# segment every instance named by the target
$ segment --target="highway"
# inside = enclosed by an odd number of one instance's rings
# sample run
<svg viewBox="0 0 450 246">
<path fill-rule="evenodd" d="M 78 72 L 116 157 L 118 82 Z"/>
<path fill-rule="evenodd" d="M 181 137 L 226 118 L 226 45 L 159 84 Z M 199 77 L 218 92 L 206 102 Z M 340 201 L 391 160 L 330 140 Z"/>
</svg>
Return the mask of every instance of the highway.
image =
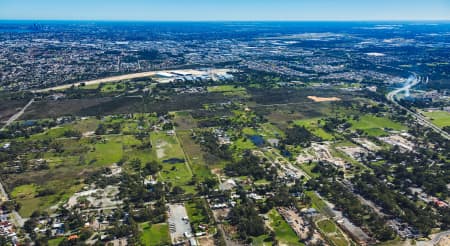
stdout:
<svg viewBox="0 0 450 246">
<path fill-rule="evenodd" d="M 415 118 L 417 122 L 423 126 L 429 127 L 446 139 L 450 141 L 450 135 L 446 132 L 440 128 L 435 125 L 423 116 L 399 104 L 396 100 L 396 96 L 400 93 L 408 91 L 421 82 L 421 78 L 418 75 L 414 74 L 414 78 L 411 82 L 407 83 L 401 88 L 395 90 L 391 92 L 387 95 L 387 99 L 397 106 L 398 107 L 406 111 L 408 115 L 410 115 Z"/>
</svg>

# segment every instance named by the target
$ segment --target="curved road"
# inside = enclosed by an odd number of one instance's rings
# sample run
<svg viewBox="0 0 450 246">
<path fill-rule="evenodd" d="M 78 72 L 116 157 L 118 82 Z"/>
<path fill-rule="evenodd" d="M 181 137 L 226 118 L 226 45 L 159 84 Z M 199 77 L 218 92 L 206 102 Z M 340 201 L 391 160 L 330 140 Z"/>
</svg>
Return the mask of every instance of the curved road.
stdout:
<svg viewBox="0 0 450 246">
<path fill-rule="evenodd" d="M 421 78 L 415 74 L 414 75 L 414 79 L 411 83 L 407 83 L 404 87 L 397 89 L 391 92 L 387 95 L 387 99 L 393 103 L 398 107 L 402 109 L 407 111 L 407 115 L 408 114 L 415 118 L 417 122 L 423 126 L 429 127 L 446 139 L 450 141 L 450 135 L 445 131 L 435 125 L 423 116 L 399 104 L 396 100 L 396 96 L 400 93 L 409 90 L 420 83 L 421 82 Z"/>
<path fill-rule="evenodd" d="M 433 246 L 437 245 L 440 241 L 446 237 L 450 237 L 450 230 L 448 230 L 436 234 L 430 235 L 431 240 L 427 241 L 417 241 L 416 244 L 418 246 Z"/>
</svg>

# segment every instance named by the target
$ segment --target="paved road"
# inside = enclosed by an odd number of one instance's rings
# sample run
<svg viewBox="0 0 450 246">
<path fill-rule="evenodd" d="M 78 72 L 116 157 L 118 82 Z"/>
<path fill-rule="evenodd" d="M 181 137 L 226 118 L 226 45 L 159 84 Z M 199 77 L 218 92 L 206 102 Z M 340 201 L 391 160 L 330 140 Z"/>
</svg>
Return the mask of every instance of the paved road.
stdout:
<svg viewBox="0 0 450 246">
<path fill-rule="evenodd" d="M 440 128 L 435 125 L 423 116 L 414 112 L 407 108 L 401 105 L 396 101 L 396 97 L 399 93 L 404 92 L 409 90 L 420 83 L 421 82 L 421 78 L 415 74 L 414 75 L 414 79 L 410 82 L 412 83 L 407 83 L 404 87 L 397 89 L 391 92 L 387 95 L 387 99 L 393 103 L 400 108 L 407 111 L 407 115 L 408 114 L 415 118 L 418 123 L 424 126 L 428 127 L 432 129 L 443 137 L 448 140 L 450 140 L 450 135 L 446 132 Z"/>
<path fill-rule="evenodd" d="M 34 99 L 31 99 L 21 110 L 12 116 L 8 120 L 6 123 L 0 130 L 4 130 L 8 126 L 21 117 L 26 110 L 34 101 Z M 12 211 L 10 214 L 12 220 L 16 225 L 17 226 L 22 227 L 27 219 L 22 218 L 16 211 Z M 9 198 L 0 180 L 0 192 L 5 201 L 9 200 Z"/>
<path fill-rule="evenodd" d="M 22 218 L 16 211 L 13 211 L 9 214 L 11 218 L 13 223 L 17 226 L 22 227 L 24 224 L 26 220 L 27 219 Z M 9 201 L 9 197 L 4 188 L 1 182 L 0 183 L 0 192 L 3 199 L 1 200 L 5 201 Z"/>
<path fill-rule="evenodd" d="M 450 237 L 450 230 L 446 231 L 444 231 L 436 234 L 430 235 L 430 238 L 433 238 L 429 241 L 417 241 L 416 244 L 418 246 L 430 246 L 437 245 L 437 242 L 438 244 L 440 240 L 446 237 Z"/>
<path fill-rule="evenodd" d="M 12 116 L 7 120 L 5 124 L 1 129 L 2 130 L 6 129 L 6 127 L 13 123 L 13 122 L 21 117 L 29 106 L 34 102 L 34 98 L 33 98 L 18 112 Z"/>
</svg>

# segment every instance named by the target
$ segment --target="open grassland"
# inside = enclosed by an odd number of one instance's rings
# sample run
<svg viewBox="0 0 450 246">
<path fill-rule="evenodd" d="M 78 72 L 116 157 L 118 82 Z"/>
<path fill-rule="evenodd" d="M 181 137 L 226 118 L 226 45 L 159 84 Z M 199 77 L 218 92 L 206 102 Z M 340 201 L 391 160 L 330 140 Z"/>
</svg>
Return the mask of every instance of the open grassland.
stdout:
<svg viewBox="0 0 450 246">
<path fill-rule="evenodd" d="M 107 83 L 102 85 L 101 88 L 101 92 L 105 93 L 118 92 L 125 92 L 127 89 L 127 87 L 125 83 L 121 82 L 119 83 Z"/>
<path fill-rule="evenodd" d="M 211 169 L 215 167 L 215 165 L 207 165 L 204 159 L 205 154 L 201 148 L 201 146 L 192 139 L 190 131 L 177 131 L 177 135 L 180 140 L 181 145 L 183 149 L 187 159 L 193 172 L 199 180 L 204 180 L 204 179 L 213 177 L 212 172 L 211 174 Z"/>
<path fill-rule="evenodd" d="M 246 150 L 250 150 L 255 149 L 257 148 L 250 139 L 246 138 L 247 137 L 242 137 L 233 142 L 233 143 L 231 146 L 232 149 L 236 150 L 240 153 Z"/>
<path fill-rule="evenodd" d="M 99 166 L 110 165 L 117 162 L 122 158 L 123 154 L 123 148 L 125 137 L 108 137 L 105 143 L 100 142 L 94 145 L 92 150 L 87 155 L 88 162 Z"/>
<path fill-rule="evenodd" d="M 173 187 L 178 186 L 184 189 L 188 193 L 192 193 L 196 190 L 194 187 L 188 184 L 191 180 L 193 175 L 177 137 L 173 135 L 169 135 L 164 132 L 156 132 L 151 134 L 152 148 L 159 162 L 164 162 L 164 160 L 177 159 L 181 160 L 184 162 L 174 163 L 162 163 L 163 168 L 160 173 L 160 177 L 162 181 L 171 183 Z"/>
<path fill-rule="evenodd" d="M 362 130 L 370 136 L 381 136 L 387 134 L 385 129 L 390 129 L 398 131 L 408 129 L 404 125 L 400 124 L 391 120 L 386 117 L 379 117 L 371 115 L 363 115 L 357 120 L 351 120 L 350 123 L 352 124 L 351 129 L 356 130 Z"/>
<path fill-rule="evenodd" d="M 141 237 L 141 241 L 142 245 L 170 245 L 169 229 L 167 224 L 166 223 L 158 224 L 153 224 L 153 225 L 147 222 L 139 225 L 141 232 L 142 232 Z"/>
<path fill-rule="evenodd" d="M 193 129 L 197 127 L 197 120 L 195 120 L 189 112 L 185 112 L 181 111 L 180 112 L 176 112 L 174 115 L 174 121 L 177 129 L 180 130 L 189 130 Z"/>
<path fill-rule="evenodd" d="M 258 237 L 253 237 L 252 240 L 252 245 L 259 246 L 272 246 L 273 244 L 273 242 L 271 242 L 269 236 L 267 235 L 262 235 Z"/>
<path fill-rule="evenodd" d="M 89 174 L 118 162 L 139 158 L 144 165 L 147 161 L 156 160 L 156 154 L 150 149 L 141 147 L 144 141 L 150 141 L 149 136 L 138 140 L 135 135 L 113 134 L 98 136 L 84 136 L 86 132 L 93 132 L 99 125 L 113 121 L 129 128 L 131 132 L 135 133 L 133 129 L 137 128 L 136 119 L 126 119 L 122 118 L 112 119 L 108 118 L 101 120 L 94 118 L 84 118 L 52 128 L 44 132 L 20 139 L 25 144 L 35 146 L 43 141 L 48 142 L 49 149 L 36 152 L 26 152 L 22 154 L 22 160 L 29 165 L 36 165 L 43 162 L 46 166 L 37 170 L 27 170 L 21 173 L 9 174 L 4 180 L 5 188 L 21 206 L 19 212 L 22 216 L 27 217 L 37 210 L 42 211 L 47 210 L 57 204 L 65 202 L 72 194 L 79 191 L 84 186 L 83 181 Z M 79 131 L 82 136 L 74 138 L 65 136 L 66 131 Z M 175 152 L 176 148 L 170 148 L 169 154 Z M 174 154 L 174 156 L 183 158 L 183 154 Z M 176 139 L 171 141 L 177 143 Z"/>
<path fill-rule="evenodd" d="M 207 88 L 208 92 L 213 93 L 220 93 L 224 95 L 224 96 L 242 98 L 248 98 L 250 97 L 245 88 L 237 86 L 231 85 L 220 85 L 216 86 L 210 86 Z"/>
<path fill-rule="evenodd" d="M 152 144 L 152 148 L 156 153 L 156 157 L 161 161 L 166 159 L 175 158 L 184 159 L 184 156 L 183 151 L 176 137 L 177 136 L 167 134 L 166 132 L 153 132 L 150 137 L 151 139 Z"/>
<path fill-rule="evenodd" d="M 305 245 L 301 243 L 300 244 L 299 239 L 295 233 L 292 229 L 282 217 L 275 209 L 273 209 L 268 213 L 269 219 L 269 225 L 273 230 L 275 233 L 275 238 L 283 245 L 287 245 L 291 246 L 298 245 Z"/>
<path fill-rule="evenodd" d="M 91 117 L 89 118 L 84 118 L 80 120 L 75 121 L 75 122 L 54 127 L 42 133 L 32 135 L 30 138 L 32 140 L 40 140 L 60 138 L 65 138 L 64 133 L 69 130 L 72 130 L 80 132 L 81 134 L 85 134 L 93 132 L 96 130 L 101 121 L 95 118 Z"/>
<path fill-rule="evenodd" d="M 19 214 L 27 219 L 34 211 L 44 211 L 48 209 L 58 203 L 67 201 L 71 195 L 72 195 L 82 189 L 82 185 L 71 184 L 67 185 L 62 182 L 63 181 L 53 182 L 54 183 L 58 183 L 61 188 L 55 188 L 55 194 L 41 196 L 35 193 L 34 194 L 30 193 L 26 196 L 19 196 L 16 198 L 13 194 L 12 196 L 20 205 Z M 54 185 L 47 184 L 40 189 L 50 189 Z M 12 193 L 17 192 L 16 189 Z"/>
<path fill-rule="evenodd" d="M 32 198 L 36 195 L 37 191 L 38 188 L 36 184 L 26 184 L 28 185 L 23 185 L 15 187 L 13 191 L 11 192 L 11 196 L 13 199 L 22 198 Z"/>
<path fill-rule="evenodd" d="M 328 240 L 332 242 L 333 245 L 339 246 L 343 246 L 352 245 L 344 235 L 340 228 L 332 221 L 328 219 L 327 219 L 317 222 L 316 224 L 318 228 L 321 232 Z"/>
<path fill-rule="evenodd" d="M 16 113 L 28 103 L 28 101 L 23 99 L 17 100 L 12 100 L 0 99 L 0 121 L 5 121 L 7 120 Z"/>
<path fill-rule="evenodd" d="M 220 85 L 216 86 L 210 86 L 207 88 L 208 92 L 233 92 L 242 91 L 246 91 L 246 89 L 245 88 L 232 85 Z"/>
<path fill-rule="evenodd" d="M 316 168 L 317 163 L 310 163 L 312 164 L 306 163 L 301 164 L 297 165 L 311 177 L 316 178 L 321 176 L 319 175 L 321 174 L 317 173 L 312 172 L 312 170 L 315 166 Z"/>
<path fill-rule="evenodd" d="M 299 120 L 303 120 L 318 119 L 326 116 L 330 114 L 331 107 L 329 102 L 321 103 L 306 102 L 304 103 L 281 105 L 267 106 L 259 105 L 254 107 L 257 113 L 265 116 L 268 120 L 268 121 L 282 130 L 289 127 L 290 122 Z"/>
<path fill-rule="evenodd" d="M 64 237 L 57 237 L 59 238 L 52 239 L 48 241 L 48 246 L 58 246 L 64 239 Z"/>
<path fill-rule="evenodd" d="M 441 127 L 450 126 L 450 113 L 445 111 L 434 111 L 430 112 L 424 112 L 423 114 L 428 118 L 435 124 L 439 127 Z"/>
<path fill-rule="evenodd" d="M 319 137 L 324 140 L 327 141 L 334 139 L 333 135 L 332 135 L 324 130 L 321 123 L 319 123 L 321 119 L 319 118 L 311 118 L 313 119 L 299 120 L 294 121 L 294 124 L 299 126 L 303 126 L 312 133 L 318 137 Z"/>
<path fill-rule="evenodd" d="M 321 213 L 325 213 L 325 214 L 329 213 L 326 209 L 326 205 L 324 201 L 320 199 L 320 197 L 313 191 L 306 191 L 305 194 L 311 199 L 312 207 L 321 212 Z"/>
<path fill-rule="evenodd" d="M 336 225 L 331 221 L 329 220 L 321 220 L 323 221 L 319 221 L 317 224 L 320 229 L 321 230 L 325 233 L 335 233 L 337 229 Z"/>
</svg>

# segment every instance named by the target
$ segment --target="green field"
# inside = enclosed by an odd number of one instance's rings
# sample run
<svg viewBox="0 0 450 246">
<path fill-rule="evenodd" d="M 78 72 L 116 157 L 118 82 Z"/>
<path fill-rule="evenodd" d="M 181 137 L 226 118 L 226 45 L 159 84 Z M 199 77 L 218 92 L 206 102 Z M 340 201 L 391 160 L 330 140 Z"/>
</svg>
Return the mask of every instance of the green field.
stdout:
<svg viewBox="0 0 450 246">
<path fill-rule="evenodd" d="M 268 235 L 262 235 L 258 237 L 253 237 L 252 240 L 252 245 L 257 246 L 272 246 L 273 244 L 273 242 L 269 241 L 265 241 L 270 238 L 269 237 Z"/>
<path fill-rule="evenodd" d="M 211 172 L 212 165 L 206 165 L 204 158 L 203 159 L 204 153 L 200 145 L 193 140 L 190 135 L 190 131 L 177 131 L 177 135 L 180 141 L 180 143 L 192 170 L 193 174 L 200 180 L 205 180 L 203 179 L 215 177 Z"/>
<path fill-rule="evenodd" d="M 28 218 L 33 212 L 38 211 L 44 211 L 56 204 L 60 202 L 64 202 L 68 200 L 70 196 L 81 189 L 83 185 L 71 185 L 71 183 L 67 184 L 62 184 L 56 189 L 56 193 L 52 195 L 42 196 L 35 197 L 34 195 L 26 197 L 18 198 L 16 200 L 21 206 L 18 212 L 22 217 Z M 52 186 L 51 183 L 45 186 Z"/>
<path fill-rule="evenodd" d="M 268 138 L 280 138 L 285 137 L 285 133 L 278 128 L 278 127 L 273 124 L 269 123 L 265 123 L 261 125 L 262 133 L 261 135 L 267 139 Z"/>
<path fill-rule="evenodd" d="M 119 83 L 106 83 L 101 85 L 101 92 L 105 93 L 116 92 L 122 92 L 126 91 L 127 87 L 126 87 L 125 83 L 121 82 Z"/>
<path fill-rule="evenodd" d="M 450 126 L 450 113 L 445 111 L 435 111 L 431 112 L 424 112 L 423 114 L 428 118 L 435 124 L 439 127 L 441 127 Z"/>
<path fill-rule="evenodd" d="M 242 152 L 242 151 L 255 149 L 257 148 L 250 139 L 246 138 L 240 138 L 233 142 L 233 143 L 231 146 L 231 148 L 237 150 L 238 152 Z"/>
<path fill-rule="evenodd" d="M 348 240 L 345 237 L 343 233 L 337 226 L 334 222 L 328 219 L 317 222 L 317 225 L 319 229 L 333 244 L 334 245 L 339 246 L 343 246 L 350 245 Z"/>
<path fill-rule="evenodd" d="M 305 194 L 309 197 L 310 197 L 312 203 L 312 207 L 319 211 L 323 213 L 326 213 L 325 208 L 326 210 L 326 205 L 324 201 L 318 196 L 317 195 L 314 191 L 306 191 Z"/>
<path fill-rule="evenodd" d="M 407 128 L 401 124 L 393 121 L 385 117 L 379 117 L 371 115 L 365 115 L 361 116 L 359 120 L 351 120 L 350 123 L 352 124 L 351 129 L 354 130 L 362 130 L 370 136 L 381 136 L 387 134 L 384 129 L 390 129 L 398 131 L 402 130 L 406 130 Z"/>
<path fill-rule="evenodd" d="M 207 90 L 212 93 L 217 92 L 230 92 L 245 91 L 246 89 L 242 87 L 236 87 L 233 85 L 219 85 L 217 86 L 208 86 Z"/>
<path fill-rule="evenodd" d="M 311 118 L 313 119 L 299 120 L 294 121 L 294 125 L 295 124 L 299 126 L 303 126 L 315 135 L 319 137 L 324 140 L 328 141 L 334 139 L 333 135 L 332 135 L 324 130 L 318 122 L 321 119 L 319 118 Z"/>
<path fill-rule="evenodd" d="M 57 237 L 59 238 L 52 239 L 48 241 L 48 246 L 58 246 L 64 239 L 64 237 Z"/>
<path fill-rule="evenodd" d="M 144 245 L 161 246 L 166 245 L 170 245 L 169 229 L 167 224 L 165 223 L 152 225 L 147 222 L 145 223 L 140 224 L 140 228 L 142 231 L 141 239 L 141 243 Z"/>
<path fill-rule="evenodd" d="M 38 187 L 34 184 L 30 184 L 26 185 L 22 185 L 14 188 L 14 189 L 11 193 L 11 197 L 15 199 L 20 198 L 32 198 L 36 195 Z"/>
<path fill-rule="evenodd" d="M 117 117 L 107 117 L 103 120 L 90 117 L 78 119 L 71 123 L 64 124 L 20 140 L 27 144 L 34 145 L 40 141 L 48 141 L 54 150 L 36 153 L 24 152 L 25 161 L 32 163 L 43 163 L 47 166 L 38 170 L 31 170 L 22 173 L 12 174 L 5 182 L 5 188 L 10 192 L 12 197 L 21 205 L 19 212 L 23 217 L 28 217 L 36 210 L 44 211 L 60 202 L 65 202 L 73 193 L 77 192 L 84 186 L 83 179 L 93 172 L 105 166 L 109 166 L 122 160 L 129 161 L 135 158 L 140 159 L 143 164 L 156 158 L 156 153 L 149 148 L 140 148 L 144 141 L 150 141 L 144 137 L 141 141 L 134 134 L 126 135 L 122 133 L 98 136 L 86 136 L 79 138 L 68 138 L 64 135 L 67 130 L 83 133 L 95 131 L 100 123 L 107 124 L 118 124 L 128 131 L 135 133 L 138 126 L 151 127 L 147 121 L 155 121 L 148 115 L 142 115 L 142 119 Z M 171 140 L 163 135 L 156 134 L 154 138 L 163 138 L 170 143 L 164 151 L 175 157 L 183 158 L 182 151 L 174 136 Z M 183 165 L 176 170 L 188 170 Z M 184 183 L 191 177 L 190 172 L 186 172 L 189 174 Z"/>
<path fill-rule="evenodd" d="M 293 230 L 275 209 L 273 209 L 268 213 L 270 226 L 274 231 L 276 236 L 275 237 L 281 244 L 290 245 L 288 246 L 301 245 L 305 245 L 301 243 L 300 244 L 299 239 Z"/>
<path fill-rule="evenodd" d="M 335 233 L 337 228 L 335 224 L 329 220 L 323 220 L 317 223 L 317 224 L 320 229 L 325 233 Z"/>
<path fill-rule="evenodd" d="M 171 182 L 173 187 L 178 186 L 182 188 L 188 193 L 194 193 L 195 187 L 188 185 L 192 178 L 193 174 L 185 157 L 183 150 L 180 145 L 176 136 L 172 136 L 168 135 L 164 132 L 156 132 L 151 135 L 151 140 L 153 148 L 152 147 L 153 154 L 157 157 L 158 161 L 161 161 L 173 158 L 182 159 L 186 161 L 183 163 L 162 163 L 163 168 L 160 172 L 160 176 L 163 181 L 167 182 Z"/>
<path fill-rule="evenodd" d="M 311 177 L 313 178 L 317 178 L 321 176 L 319 175 L 321 174 L 317 173 L 312 172 L 312 169 L 318 164 L 316 163 L 307 164 L 309 163 L 304 163 L 302 164 L 298 164 L 299 167 L 304 171 Z"/>
<path fill-rule="evenodd" d="M 172 158 L 184 158 L 183 150 L 182 149 L 176 137 L 177 136 L 171 136 L 169 135 L 165 132 L 153 132 L 151 135 L 151 140 L 153 148 L 154 153 L 159 160 L 162 160 Z"/>
<path fill-rule="evenodd" d="M 108 137 L 105 142 L 96 143 L 93 150 L 87 154 L 88 163 L 94 163 L 99 166 L 110 165 L 117 162 L 122 158 L 123 154 L 123 141 L 126 139 L 123 137 Z"/>
</svg>

